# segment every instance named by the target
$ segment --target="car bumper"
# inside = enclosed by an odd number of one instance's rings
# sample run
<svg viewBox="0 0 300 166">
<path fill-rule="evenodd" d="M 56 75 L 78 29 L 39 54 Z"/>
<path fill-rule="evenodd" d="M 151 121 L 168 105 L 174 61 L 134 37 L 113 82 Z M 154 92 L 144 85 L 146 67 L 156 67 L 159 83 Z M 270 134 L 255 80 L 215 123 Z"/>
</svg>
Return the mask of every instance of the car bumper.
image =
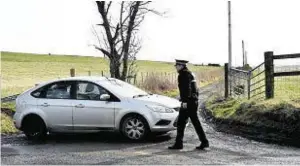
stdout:
<svg viewBox="0 0 300 166">
<path fill-rule="evenodd" d="M 177 127 L 178 112 L 174 112 L 176 113 L 158 113 L 154 116 L 152 125 L 150 125 L 150 130 L 153 132 L 165 132 L 175 130 L 177 129 L 176 125 Z"/>
<path fill-rule="evenodd" d="M 21 128 L 21 122 L 20 117 L 20 113 L 16 112 L 13 117 L 13 122 L 15 127 L 20 130 Z"/>
</svg>

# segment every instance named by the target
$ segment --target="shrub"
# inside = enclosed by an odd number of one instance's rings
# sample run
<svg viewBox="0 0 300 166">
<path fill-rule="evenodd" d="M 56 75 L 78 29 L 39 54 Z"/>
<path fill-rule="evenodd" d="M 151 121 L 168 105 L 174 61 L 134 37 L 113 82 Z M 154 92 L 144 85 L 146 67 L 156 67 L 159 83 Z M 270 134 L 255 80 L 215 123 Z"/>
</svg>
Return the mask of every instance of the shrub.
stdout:
<svg viewBox="0 0 300 166">
<path fill-rule="evenodd" d="M 155 74 L 151 74 L 147 77 L 146 77 L 142 85 L 141 86 L 142 88 L 147 90 L 148 91 L 155 93 L 159 92 L 172 90 L 176 88 L 177 88 L 177 84 L 173 82 L 173 84 L 168 78 L 160 76 L 156 76 Z"/>
</svg>

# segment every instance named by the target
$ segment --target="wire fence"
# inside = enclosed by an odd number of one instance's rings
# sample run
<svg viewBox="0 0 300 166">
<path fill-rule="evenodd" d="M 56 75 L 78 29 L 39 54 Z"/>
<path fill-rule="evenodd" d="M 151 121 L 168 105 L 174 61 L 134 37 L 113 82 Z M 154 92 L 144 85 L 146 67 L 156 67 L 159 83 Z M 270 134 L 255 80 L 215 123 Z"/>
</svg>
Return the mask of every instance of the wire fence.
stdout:
<svg viewBox="0 0 300 166">
<path fill-rule="evenodd" d="M 289 76 L 275 77 L 274 80 L 274 97 L 278 99 L 292 99 L 290 100 L 300 99 L 300 75 L 297 75 L 293 76 Z M 276 66 L 276 64 L 274 69 L 275 73 L 283 72 L 300 71 L 300 65 L 286 66 Z"/>
<path fill-rule="evenodd" d="M 147 82 L 154 79 L 157 80 L 164 80 L 166 83 L 175 84 L 177 85 L 178 72 L 158 72 L 152 71 L 154 72 L 139 72 L 133 75 L 128 75 L 126 81 L 129 83 L 134 84 L 132 85 L 142 86 Z M 223 72 L 224 72 L 221 68 L 219 69 L 205 70 L 195 71 L 191 71 L 194 73 L 199 84 L 204 83 L 212 82 L 217 80 L 223 77 Z M 86 72 L 78 71 L 71 71 L 73 69 L 70 69 L 70 75 L 77 76 L 99 76 L 110 77 L 110 72 L 106 70 L 100 72 L 84 71 Z"/>
<path fill-rule="evenodd" d="M 229 93 L 232 97 L 241 99 L 247 97 L 248 91 L 248 80 L 249 76 L 247 75 L 250 74 L 246 71 L 234 68 L 231 68 L 229 71 Z"/>
</svg>

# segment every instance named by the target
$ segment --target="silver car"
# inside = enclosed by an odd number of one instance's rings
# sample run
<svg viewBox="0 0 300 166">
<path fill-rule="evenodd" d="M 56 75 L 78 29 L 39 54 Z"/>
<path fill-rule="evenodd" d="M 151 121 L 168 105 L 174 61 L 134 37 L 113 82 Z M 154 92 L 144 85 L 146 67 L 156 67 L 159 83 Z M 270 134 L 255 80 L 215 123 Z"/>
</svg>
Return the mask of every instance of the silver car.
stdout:
<svg viewBox="0 0 300 166">
<path fill-rule="evenodd" d="M 129 139 L 134 140 L 142 140 L 151 132 L 167 133 L 172 130 L 176 129 L 177 120 L 180 103 L 178 100 L 164 96 L 154 94 L 150 94 L 132 85 L 117 79 L 102 77 L 71 77 L 71 78 L 55 80 L 40 84 L 30 89 L 18 96 L 16 100 L 16 112 L 13 117 L 15 126 L 19 129 L 24 132 L 27 137 L 34 140 L 40 139 L 44 139 L 47 133 L 90 133 L 102 131 L 116 131 L 120 132 Z"/>
</svg>

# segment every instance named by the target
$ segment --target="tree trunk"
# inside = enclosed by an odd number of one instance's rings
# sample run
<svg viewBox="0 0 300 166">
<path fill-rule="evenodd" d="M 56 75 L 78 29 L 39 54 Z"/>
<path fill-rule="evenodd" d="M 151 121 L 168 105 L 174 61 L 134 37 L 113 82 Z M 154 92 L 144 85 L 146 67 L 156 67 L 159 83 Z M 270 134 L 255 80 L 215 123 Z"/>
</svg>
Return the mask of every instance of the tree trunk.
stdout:
<svg viewBox="0 0 300 166">
<path fill-rule="evenodd" d="M 121 75 L 120 77 L 120 67 L 121 65 L 118 59 L 117 61 L 115 58 L 111 58 L 113 59 L 110 59 L 110 73 L 112 78 L 115 78 L 120 79 Z"/>
<path fill-rule="evenodd" d="M 126 36 L 126 40 L 123 47 L 124 47 L 124 52 L 123 63 L 122 80 L 126 80 L 127 75 L 128 71 L 128 59 L 130 43 L 133 29 L 134 28 L 135 20 L 137 13 L 139 9 L 140 1 L 137 1 L 133 8 L 133 11 L 131 16 L 130 17 L 128 28 Z"/>
</svg>

